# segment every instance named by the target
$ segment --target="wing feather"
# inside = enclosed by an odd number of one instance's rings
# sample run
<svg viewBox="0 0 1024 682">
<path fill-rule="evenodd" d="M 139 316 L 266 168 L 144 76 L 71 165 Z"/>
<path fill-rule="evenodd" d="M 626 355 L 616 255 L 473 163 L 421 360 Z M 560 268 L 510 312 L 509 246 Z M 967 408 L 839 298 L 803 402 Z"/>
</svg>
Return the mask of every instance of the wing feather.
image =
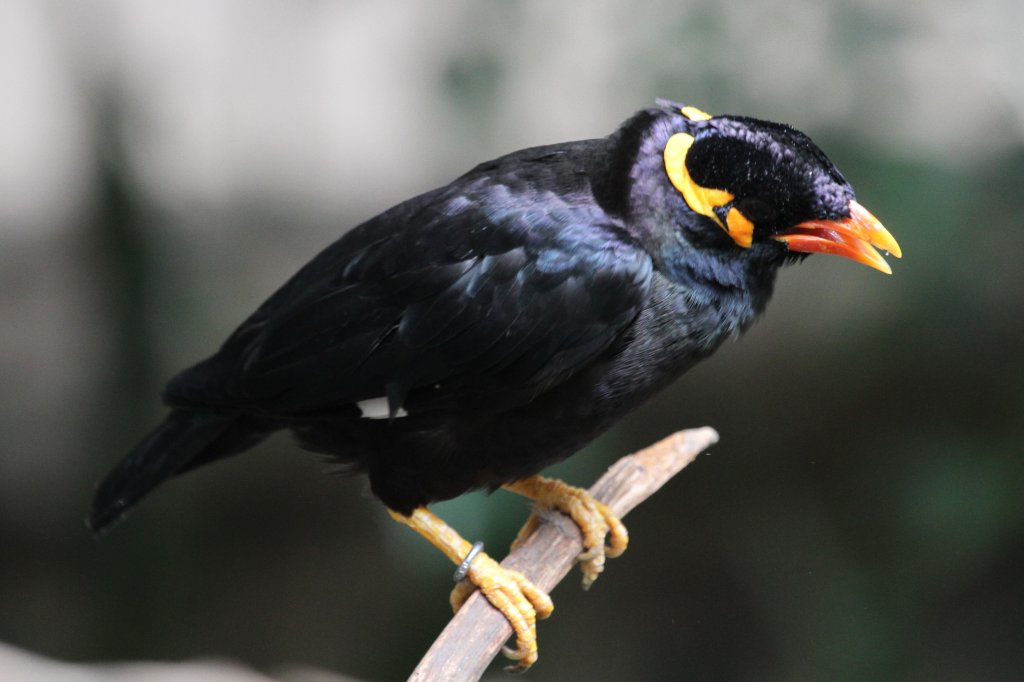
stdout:
<svg viewBox="0 0 1024 682">
<path fill-rule="evenodd" d="M 456 194 L 436 192 L 404 204 L 355 229 L 315 258 L 239 328 L 216 356 L 179 375 L 167 389 L 168 402 L 230 405 L 285 417 L 328 410 L 387 394 L 393 411 L 405 403 L 409 412 L 474 405 L 482 395 L 495 396 L 504 408 L 529 400 L 589 365 L 626 329 L 640 311 L 651 276 L 651 260 L 605 213 L 584 198 L 562 199 L 545 196 L 542 210 L 507 187 L 478 183 Z"/>
</svg>

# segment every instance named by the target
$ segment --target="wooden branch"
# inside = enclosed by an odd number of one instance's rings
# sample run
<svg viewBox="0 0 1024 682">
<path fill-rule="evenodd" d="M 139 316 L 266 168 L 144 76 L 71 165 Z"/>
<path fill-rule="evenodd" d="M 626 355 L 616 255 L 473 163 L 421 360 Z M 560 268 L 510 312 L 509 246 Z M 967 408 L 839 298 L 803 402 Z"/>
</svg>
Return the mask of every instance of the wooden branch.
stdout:
<svg viewBox="0 0 1024 682">
<path fill-rule="evenodd" d="M 478 680 L 513 631 L 504 617 L 477 592 L 470 597 L 433 644 L 410 677 L 410 682 L 441 680 Z M 637 453 L 620 458 L 588 491 L 622 517 L 656 491 L 704 450 L 718 441 L 718 433 L 709 427 L 678 432 Z M 500 565 L 521 571 L 541 589 L 550 592 L 573 568 L 576 557 L 584 550 L 579 529 L 567 516 L 559 513 L 546 514 L 537 530 L 508 556 Z"/>
</svg>

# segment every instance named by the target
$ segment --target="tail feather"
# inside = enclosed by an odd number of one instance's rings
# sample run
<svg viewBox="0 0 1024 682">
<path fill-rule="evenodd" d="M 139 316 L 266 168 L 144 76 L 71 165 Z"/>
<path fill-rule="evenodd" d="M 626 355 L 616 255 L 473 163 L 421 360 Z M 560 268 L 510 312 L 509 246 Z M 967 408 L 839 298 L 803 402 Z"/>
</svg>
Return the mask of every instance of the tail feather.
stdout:
<svg viewBox="0 0 1024 682">
<path fill-rule="evenodd" d="M 188 468 L 197 458 L 212 459 L 209 452 L 204 452 L 222 436 L 233 424 L 234 418 L 230 416 L 198 413 L 175 410 L 122 460 L 98 487 L 87 522 L 88 527 L 98 533 L 120 519 L 153 488 L 166 479 Z"/>
</svg>

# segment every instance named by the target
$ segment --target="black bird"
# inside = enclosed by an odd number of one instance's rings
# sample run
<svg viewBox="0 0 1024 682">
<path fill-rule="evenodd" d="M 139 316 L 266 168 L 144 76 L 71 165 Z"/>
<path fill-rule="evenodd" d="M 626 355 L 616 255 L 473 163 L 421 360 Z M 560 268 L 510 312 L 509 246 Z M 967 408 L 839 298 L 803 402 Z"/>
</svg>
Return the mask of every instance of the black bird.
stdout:
<svg viewBox="0 0 1024 682">
<path fill-rule="evenodd" d="M 166 478 L 246 450 L 277 429 L 290 429 L 305 448 L 327 454 L 368 476 L 372 490 L 398 520 L 413 527 L 464 567 L 469 586 L 452 593 L 455 608 L 475 585 L 507 616 L 517 636 L 519 669 L 536 661 L 535 618 L 551 613 L 551 600 L 521 575 L 501 568 L 426 510 L 426 505 L 479 488 L 506 488 L 558 508 L 584 506 L 572 515 L 585 531 L 584 583 L 593 582 L 608 556 L 619 554 L 626 546 L 626 531 L 611 513 L 580 490 L 535 474 L 573 453 L 752 323 L 767 305 L 778 268 L 816 252 L 841 255 L 890 273 L 876 246 L 899 258 L 898 243 L 858 202 L 843 175 L 807 136 L 785 125 L 737 116 L 711 116 L 694 108 L 660 100 L 657 107 L 639 111 L 607 137 L 527 149 L 481 164 L 449 184 L 401 203 L 351 230 L 315 257 L 244 321 L 213 356 L 173 377 L 163 395 L 171 413 L 100 484 L 87 524 L 102 531 Z"/>
</svg>

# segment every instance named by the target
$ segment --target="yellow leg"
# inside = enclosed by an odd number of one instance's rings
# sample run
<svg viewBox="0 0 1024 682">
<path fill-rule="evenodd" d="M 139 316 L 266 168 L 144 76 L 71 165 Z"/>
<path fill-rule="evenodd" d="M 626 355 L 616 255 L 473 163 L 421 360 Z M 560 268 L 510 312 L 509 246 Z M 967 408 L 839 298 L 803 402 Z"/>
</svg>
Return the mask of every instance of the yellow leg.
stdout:
<svg viewBox="0 0 1024 682">
<path fill-rule="evenodd" d="M 624 552 L 628 544 L 628 533 L 619 519 L 607 506 L 593 498 L 588 492 L 560 481 L 539 476 L 533 476 L 504 486 L 504 488 L 533 500 L 542 507 L 557 509 L 569 515 L 579 527 L 583 536 L 584 552 L 578 557 L 583 575 L 583 588 L 588 589 L 604 568 L 605 558 L 615 558 Z M 520 531 L 513 547 L 527 537 L 537 526 L 539 519 L 535 512 Z M 609 543 L 605 547 L 605 538 Z"/>
<path fill-rule="evenodd" d="M 503 649 L 505 655 L 517 661 L 512 669 L 518 671 L 527 670 L 537 659 L 536 618 L 547 618 L 554 609 L 550 597 L 520 573 L 502 567 L 485 553 L 481 552 L 471 561 L 465 580 L 456 584 L 450 598 L 453 610 L 457 611 L 475 588 L 479 588 L 489 603 L 504 615 L 512 627 L 516 637 L 517 650 Z M 418 507 L 409 517 L 390 509 L 388 510 L 393 519 L 413 529 L 439 549 L 455 564 L 461 564 L 473 546 L 426 507 Z"/>
</svg>

